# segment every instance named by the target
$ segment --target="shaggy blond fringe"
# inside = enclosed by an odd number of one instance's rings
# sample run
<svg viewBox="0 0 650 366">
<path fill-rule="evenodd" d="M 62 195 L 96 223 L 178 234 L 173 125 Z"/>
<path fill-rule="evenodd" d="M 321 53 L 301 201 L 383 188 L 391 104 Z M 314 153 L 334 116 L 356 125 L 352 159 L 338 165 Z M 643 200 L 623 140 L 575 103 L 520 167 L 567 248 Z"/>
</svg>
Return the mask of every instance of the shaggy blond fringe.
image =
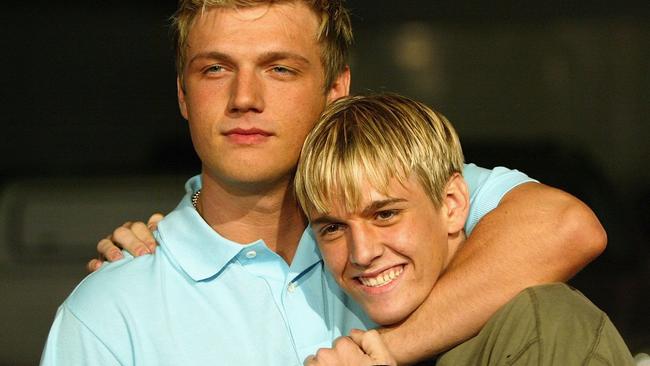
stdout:
<svg viewBox="0 0 650 366">
<path fill-rule="evenodd" d="M 449 121 L 442 115 L 423 104 L 395 94 L 379 94 L 343 98 L 330 105 L 305 141 L 295 177 L 295 190 L 298 201 L 307 214 L 325 214 L 333 202 L 342 202 L 348 212 L 355 212 L 361 203 L 363 183 L 367 182 L 374 188 L 385 194 L 391 178 L 395 178 L 403 184 L 412 174 L 417 177 L 436 207 L 440 207 L 448 179 L 456 172 L 462 173 L 463 155 L 458 136 Z"/>
</svg>

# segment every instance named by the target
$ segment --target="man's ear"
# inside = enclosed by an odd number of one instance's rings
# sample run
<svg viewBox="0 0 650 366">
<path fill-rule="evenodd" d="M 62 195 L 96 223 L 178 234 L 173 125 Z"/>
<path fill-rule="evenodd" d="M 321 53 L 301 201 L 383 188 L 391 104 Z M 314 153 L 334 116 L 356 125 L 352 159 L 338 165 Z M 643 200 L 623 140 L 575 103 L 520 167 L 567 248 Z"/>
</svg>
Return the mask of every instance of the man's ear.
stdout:
<svg viewBox="0 0 650 366">
<path fill-rule="evenodd" d="M 180 112 L 185 119 L 188 120 L 188 113 L 187 106 L 185 98 L 185 93 L 184 88 L 181 81 L 179 77 L 177 77 L 177 95 Z"/>
<path fill-rule="evenodd" d="M 328 104 L 342 97 L 349 95 L 351 76 L 350 68 L 346 65 L 345 69 L 340 73 L 333 82 L 327 94 L 327 102 Z"/>
<path fill-rule="evenodd" d="M 443 199 L 443 213 L 446 217 L 448 230 L 448 234 L 455 234 L 463 230 L 467 219 L 470 205 L 469 200 L 469 195 L 467 185 L 464 179 L 460 173 L 454 173 L 454 175 L 449 179 L 445 189 L 445 196 Z"/>
</svg>

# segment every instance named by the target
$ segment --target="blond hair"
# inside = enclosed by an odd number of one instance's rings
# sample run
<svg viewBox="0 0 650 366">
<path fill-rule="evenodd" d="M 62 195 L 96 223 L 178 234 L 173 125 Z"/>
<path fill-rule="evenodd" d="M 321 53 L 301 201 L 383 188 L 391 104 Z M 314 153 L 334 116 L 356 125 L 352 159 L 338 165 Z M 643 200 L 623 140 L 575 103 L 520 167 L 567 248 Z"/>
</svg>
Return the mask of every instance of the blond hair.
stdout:
<svg viewBox="0 0 650 366">
<path fill-rule="evenodd" d="M 328 207 L 334 202 L 343 202 L 346 210 L 352 212 L 358 210 L 362 197 L 361 187 L 365 181 L 379 191 L 386 194 L 390 179 L 395 178 L 403 184 L 412 175 L 416 176 L 436 207 L 440 207 L 447 182 L 454 173 L 462 173 L 463 155 L 458 136 L 449 121 L 441 114 L 421 103 L 395 94 L 379 94 L 366 96 L 356 96 L 339 99 L 327 108 L 305 141 L 295 177 L 295 190 L 297 199 L 308 216 L 313 213 L 324 214 L 329 211 Z"/>
<path fill-rule="evenodd" d="M 271 4 L 301 1 L 305 4 L 318 16 L 320 23 L 317 33 L 317 39 L 322 45 L 321 59 L 325 72 L 325 91 L 329 90 L 337 76 L 346 69 L 349 50 L 353 40 L 351 22 L 348 10 L 344 7 L 344 0 L 179 0 L 179 7 L 172 17 L 172 30 L 175 48 L 176 67 L 177 73 L 183 86 L 183 73 L 186 63 L 188 36 L 196 17 L 208 8 L 216 7 L 223 8 L 242 8 L 259 6 L 265 4 Z"/>
</svg>

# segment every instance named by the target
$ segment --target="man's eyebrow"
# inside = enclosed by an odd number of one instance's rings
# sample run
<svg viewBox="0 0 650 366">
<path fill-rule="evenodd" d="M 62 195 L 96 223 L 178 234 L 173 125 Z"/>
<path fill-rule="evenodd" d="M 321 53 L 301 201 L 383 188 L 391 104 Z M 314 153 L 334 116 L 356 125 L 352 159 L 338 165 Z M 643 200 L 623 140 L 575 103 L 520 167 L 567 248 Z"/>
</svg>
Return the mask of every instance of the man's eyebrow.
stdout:
<svg viewBox="0 0 650 366">
<path fill-rule="evenodd" d="M 311 64 L 309 60 L 305 57 L 299 54 L 291 52 L 279 51 L 268 51 L 270 52 L 265 52 L 261 54 L 258 58 L 259 62 L 266 63 L 281 60 L 291 60 L 307 65 Z"/>
<path fill-rule="evenodd" d="M 198 60 L 203 59 L 217 60 L 224 61 L 228 63 L 233 63 L 234 59 L 230 56 L 224 53 L 216 51 L 209 51 L 203 52 L 198 53 L 191 58 L 188 64 L 189 65 Z"/>
<path fill-rule="evenodd" d="M 265 52 L 258 56 L 258 62 L 263 63 L 267 63 L 280 60 L 292 60 L 309 66 L 311 63 L 308 59 L 303 56 L 296 53 L 280 51 L 271 51 L 269 52 Z M 228 63 L 235 63 L 234 58 L 225 53 L 216 51 L 199 52 L 191 58 L 188 64 L 191 64 L 197 60 L 203 59 L 218 60 Z"/>
<path fill-rule="evenodd" d="M 331 216 L 327 215 L 323 215 L 318 217 L 313 220 L 310 220 L 310 224 L 314 225 L 325 224 L 340 222 L 341 220 Z"/>
<path fill-rule="evenodd" d="M 389 199 L 377 200 L 372 202 L 362 210 L 361 214 L 364 216 L 371 216 L 375 212 L 379 210 L 388 205 L 401 202 L 406 202 L 406 199 L 398 198 L 387 198 Z M 323 224 L 336 223 L 341 221 L 341 219 L 328 215 L 324 215 L 316 218 L 309 222 L 314 225 Z"/>
<path fill-rule="evenodd" d="M 373 201 L 367 206 L 362 210 L 362 216 L 369 216 L 373 214 L 377 211 L 388 205 L 400 202 L 406 202 L 406 199 L 398 198 L 390 198 L 386 199 Z"/>
</svg>

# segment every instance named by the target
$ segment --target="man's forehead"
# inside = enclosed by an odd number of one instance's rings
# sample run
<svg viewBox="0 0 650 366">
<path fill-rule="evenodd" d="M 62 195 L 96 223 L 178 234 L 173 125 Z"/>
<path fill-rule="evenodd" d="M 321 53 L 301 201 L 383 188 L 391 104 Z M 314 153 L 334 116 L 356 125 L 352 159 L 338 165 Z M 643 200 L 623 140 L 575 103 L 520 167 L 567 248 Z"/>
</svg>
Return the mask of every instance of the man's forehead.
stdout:
<svg viewBox="0 0 650 366">
<path fill-rule="evenodd" d="M 231 52 L 237 49 L 264 52 L 275 51 L 273 52 L 311 53 L 315 50 L 319 59 L 322 45 L 318 38 L 318 21 L 316 15 L 304 5 L 294 9 L 297 5 L 291 2 L 271 5 L 265 4 L 246 8 L 212 7 L 199 14 L 190 27 L 186 45 L 189 56 L 210 50 L 216 47 L 222 52 Z M 306 12 L 313 16 L 306 16 Z"/>
<path fill-rule="evenodd" d="M 306 24 L 314 28 L 312 32 L 316 40 L 320 21 L 317 14 L 302 1 L 288 1 L 284 2 L 277 2 L 261 3 L 248 6 L 215 6 L 207 7 L 202 11 L 197 14 L 192 25 L 195 26 L 199 22 L 211 22 L 213 26 L 217 22 L 231 23 L 235 22 L 249 25 L 254 24 L 259 25 L 260 21 L 265 20 L 274 25 L 276 24 L 281 25 L 286 22 L 295 23 L 302 25 Z"/>
</svg>

